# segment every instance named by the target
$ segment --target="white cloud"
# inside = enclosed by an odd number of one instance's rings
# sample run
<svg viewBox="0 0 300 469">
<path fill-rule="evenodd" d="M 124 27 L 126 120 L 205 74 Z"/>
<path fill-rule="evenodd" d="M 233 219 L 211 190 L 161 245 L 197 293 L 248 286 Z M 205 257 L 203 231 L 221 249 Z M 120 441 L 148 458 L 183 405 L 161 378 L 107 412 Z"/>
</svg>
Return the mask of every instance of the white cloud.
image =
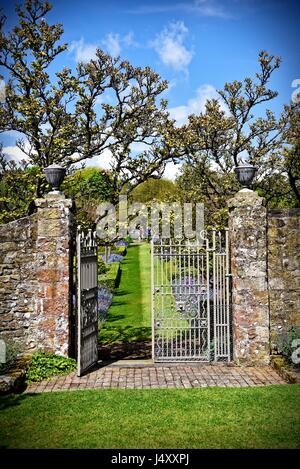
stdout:
<svg viewBox="0 0 300 469">
<path fill-rule="evenodd" d="M 162 62 L 167 66 L 177 71 L 182 71 L 187 72 L 187 68 L 193 57 L 193 52 L 185 47 L 184 42 L 186 36 L 189 31 L 182 21 L 177 21 L 169 24 L 162 32 L 157 35 L 155 39 L 151 44 L 151 45 L 158 54 Z"/>
<path fill-rule="evenodd" d="M 74 52 L 75 54 L 75 60 L 78 62 L 88 62 L 96 56 L 96 52 L 97 46 L 94 44 L 89 43 L 85 43 L 84 39 L 82 38 L 78 41 L 72 41 L 72 42 L 69 48 L 69 52 Z"/>
<path fill-rule="evenodd" d="M 109 149 L 105 149 L 101 154 L 94 157 L 90 159 L 85 160 L 84 162 L 86 167 L 99 167 L 107 170 L 111 169 L 111 163 L 113 159 L 112 153 Z"/>
<path fill-rule="evenodd" d="M 121 51 L 121 40 L 119 34 L 109 33 L 109 35 L 108 33 L 103 41 L 102 39 L 102 43 L 104 47 L 111 56 L 116 57 L 120 55 Z"/>
<path fill-rule="evenodd" d="M 216 99 L 220 100 L 222 110 L 226 110 L 225 106 L 221 100 L 219 95 L 216 90 L 212 85 L 208 84 L 204 84 L 199 87 L 196 92 L 196 96 L 188 100 L 187 104 L 171 108 L 168 110 L 172 119 L 175 119 L 178 126 L 187 123 L 189 114 L 198 114 L 204 111 L 207 100 L 212 99 Z"/>
<path fill-rule="evenodd" d="M 139 45 L 134 41 L 134 35 L 132 31 L 121 37 L 118 33 L 109 32 L 101 42 L 101 45 L 111 56 L 116 57 L 120 55 L 121 51 L 121 46 L 124 45 L 127 47 L 131 47 Z M 96 57 L 96 51 L 99 45 L 85 42 L 84 38 L 79 39 L 81 40 L 76 41 L 72 41 L 68 51 L 75 54 L 75 60 L 78 62 L 87 62 Z"/>
<path fill-rule="evenodd" d="M 163 176 L 164 178 L 169 179 L 174 181 L 176 178 L 182 165 L 180 164 L 176 164 L 172 162 L 168 162 L 166 165 L 165 172 L 164 170 Z"/>
<path fill-rule="evenodd" d="M 132 9 L 126 10 L 127 13 L 138 14 L 156 14 L 160 13 L 183 12 L 189 14 L 201 16 L 206 17 L 216 17 L 227 18 L 231 16 L 230 12 L 225 11 L 223 7 L 218 0 L 195 0 L 193 1 L 177 2 L 145 4 L 137 6 L 138 7 Z"/>
<path fill-rule="evenodd" d="M 122 40 L 123 42 L 126 46 L 136 46 L 138 45 L 136 41 L 134 39 L 134 33 L 131 31 L 124 36 Z"/>
<path fill-rule="evenodd" d="M 102 42 L 102 44 L 104 48 L 108 53 L 114 57 L 116 57 L 120 55 L 123 46 L 128 47 L 137 47 L 138 43 L 134 40 L 134 33 L 130 32 L 123 36 L 121 36 L 117 33 L 113 33 L 111 32 L 106 35 L 106 36 Z"/>
<path fill-rule="evenodd" d="M 7 155 L 8 160 L 12 160 L 18 163 L 24 160 L 28 161 L 28 156 L 20 150 L 20 148 L 16 146 L 5 146 L 7 147 L 3 147 L 3 153 L 6 157 Z M 29 144 L 27 143 L 25 143 L 25 149 L 28 150 L 29 148 Z"/>
</svg>

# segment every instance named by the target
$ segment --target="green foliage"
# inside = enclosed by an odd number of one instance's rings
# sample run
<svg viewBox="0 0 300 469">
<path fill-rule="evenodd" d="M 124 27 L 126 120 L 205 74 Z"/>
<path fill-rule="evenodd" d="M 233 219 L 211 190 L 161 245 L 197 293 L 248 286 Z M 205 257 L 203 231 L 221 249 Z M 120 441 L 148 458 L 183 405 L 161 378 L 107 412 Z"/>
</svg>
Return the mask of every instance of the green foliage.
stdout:
<svg viewBox="0 0 300 469">
<path fill-rule="evenodd" d="M 10 370 L 15 364 L 19 354 L 21 353 L 21 347 L 15 342 L 11 340 L 4 339 L 6 346 L 6 358 L 5 356 L 6 362 L 4 363 L 0 363 L 0 374 L 4 374 Z"/>
<path fill-rule="evenodd" d="M 129 246 L 131 244 L 133 240 L 131 236 L 129 235 L 127 235 L 124 239 L 128 244 Z"/>
<path fill-rule="evenodd" d="M 104 274 L 109 270 L 109 266 L 105 263 L 101 255 L 102 254 L 98 254 L 98 275 L 100 275 Z"/>
<path fill-rule="evenodd" d="M 26 380 L 28 383 L 33 382 L 38 382 L 52 377 L 57 375 L 66 374 L 70 373 L 76 369 L 76 360 L 69 358 L 64 357 L 47 352 L 39 351 L 33 354 L 31 364 L 27 371 L 26 376 Z"/>
<path fill-rule="evenodd" d="M 24 162 L 22 165 L 18 166 L 12 161 L 6 161 L 4 155 L 0 154 L 0 223 L 6 223 L 25 216 L 32 211 L 33 205 L 33 200 L 39 196 L 48 186 L 44 176 L 39 168 L 35 166 L 28 167 Z"/>
<path fill-rule="evenodd" d="M 176 200 L 177 193 L 177 189 L 175 184 L 171 181 L 166 179 L 157 179 L 149 178 L 148 180 L 142 183 L 133 190 L 131 194 L 131 197 L 134 202 L 138 202 L 145 203 L 156 201 L 161 202 L 167 202 L 171 201 Z"/>
<path fill-rule="evenodd" d="M 99 286 L 110 289 L 112 289 L 112 290 L 117 287 L 120 279 L 121 271 L 120 267 L 120 263 L 116 262 L 111 262 L 113 263 L 109 264 L 107 272 L 98 276 L 98 280 Z"/>
<path fill-rule="evenodd" d="M 290 328 L 285 332 L 278 334 L 276 344 L 278 352 L 282 354 L 289 362 L 293 361 L 291 359 L 292 354 L 295 349 L 292 347 L 292 343 L 295 339 L 299 339 L 300 341 L 300 327 L 294 326 Z M 300 364 L 296 365 L 300 367 Z"/>
<path fill-rule="evenodd" d="M 196 163 L 193 165 L 186 164 L 181 167 L 180 173 L 176 180 L 177 191 L 179 200 L 183 203 L 187 201 L 192 201 L 195 203 L 204 203 L 204 208 L 205 222 L 206 228 L 213 227 L 218 229 L 222 229 L 227 226 L 228 217 L 227 200 L 239 189 L 234 173 L 223 175 L 219 172 L 211 171 L 207 166 L 204 171 L 202 163 Z M 217 191 L 214 190 L 214 185 L 217 189 Z"/>
<path fill-rule="evenodd" d="M 300 206 L 300 103 L 285 107 L 285 112 L 287 117 L 288 123 L 287 129 L 285 133 L 286 143 L 289 145 L 283 150 L 282 155 L 284 163 L 284 169 L 286 173 L 295 198 L 297 201 L 297 206 Z"/>
<path fill-rule="evenodd" d="M 126 246 L 119 246 L 117 249 L 117 254 L 124 256 L 126 255 L 127 250 Z"/>
<path fill-rule="evenodd" d="M 68 197 L 73 197 L 79 201 L 80 201 L 80 197 L 84 196 L 87 201 L 101 201 L 110 200 L 112 193 L 112 177 L 109 172 L 99 168 L 93 167 L 84 168 L 76 170 L 66 177 L 61 187 L 61 188 Z"/>
<path fill-rule="evenodd" d="M 97 168 L 90 167 L 76 170 L 66 177 L 61 187 L 67 197 L 74 199 L 76 208 L 75 215 L 76 221 L 83 229 L 94 228 L 97 206 L 104 201 L 109 201 L 113 197 L 112 190 L 112 175 L 107 171 Z"/>
</svg>

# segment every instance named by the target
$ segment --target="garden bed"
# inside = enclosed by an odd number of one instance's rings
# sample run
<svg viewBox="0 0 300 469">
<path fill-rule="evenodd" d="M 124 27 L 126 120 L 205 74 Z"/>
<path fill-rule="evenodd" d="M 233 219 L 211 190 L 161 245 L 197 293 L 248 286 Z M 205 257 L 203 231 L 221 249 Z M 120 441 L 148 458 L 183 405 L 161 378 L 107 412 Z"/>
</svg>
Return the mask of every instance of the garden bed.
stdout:
<svg viewBox="0 0 300 469">
<path fill-rule="evenodd" d="M 119 285 L 121 276 L 121 263 L 127 252 L 127 245 L 122 245 L 120 246 L 116 246 L 114 250 L 110 255 L 106 264 L 104 261 L 104 256 L 99 250 L 98 257 L 98 307 L 99 319 L 102 325 L 105 323 L 108 310 L 112 303 L 114 291 Z"/>
</svg>

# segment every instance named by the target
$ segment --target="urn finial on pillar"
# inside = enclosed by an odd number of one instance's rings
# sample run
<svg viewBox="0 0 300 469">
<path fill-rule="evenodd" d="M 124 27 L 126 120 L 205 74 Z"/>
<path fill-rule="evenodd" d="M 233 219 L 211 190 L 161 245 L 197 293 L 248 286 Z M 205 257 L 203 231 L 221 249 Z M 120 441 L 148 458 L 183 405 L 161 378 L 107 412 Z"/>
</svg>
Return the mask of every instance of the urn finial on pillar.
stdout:
<svg viewBox="0 0 300 469">
<path fill-rule="evenodd" d="M 44 171 L 45 176 L 48 183 L 52 185 L 52 190 L 48 193 L 51 195 L 63 195 L 63 193 L 59 190 L 60 186 L 64 179 L 66 173 L 66 169 L 61 166 L 56 164 L 52 164 L 45 168 Z"/>
<path fill-rule="evenodd" d="M 238 181 L 242 187 L 242 189 L 250 189 L 253 180 L 257 171 L 257 167 L 254 166 L 250 164 L 240 164 L 234 168 Z"/>
</svg>

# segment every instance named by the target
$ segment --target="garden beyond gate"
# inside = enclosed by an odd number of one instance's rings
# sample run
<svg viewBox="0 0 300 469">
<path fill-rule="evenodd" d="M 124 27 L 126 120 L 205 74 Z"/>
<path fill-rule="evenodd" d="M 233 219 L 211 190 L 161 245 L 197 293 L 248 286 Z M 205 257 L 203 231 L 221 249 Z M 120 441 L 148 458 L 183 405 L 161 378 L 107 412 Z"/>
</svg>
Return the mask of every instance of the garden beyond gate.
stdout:
<svg viewBox="0 0 300 469">
<path fill-rule="evenodd" d="M 76 326 L 77 346 L 77 370 L 79 377 L 88 369 L 98 361 L 98 305 L 97 258 L 97 249 L 96 234 L 89 230 L 87 234 L 82 233 L 78 226 L 76 241 L 76 284 L 77 322 Z"/>
<path fill-rule="evenodd" d="M 174 239 L 153 241 L 151 245 L 152 289 L 152 352 L 154 361 L 161 362 L 230 361 L 232 356 L 231 349 L 231 319 L 229 257 L 228 240 L 228 231 L 220 232 L 212 231 L 205 234 L 202 240 L 195 242 L 181 241 Z"/>
</svg>

